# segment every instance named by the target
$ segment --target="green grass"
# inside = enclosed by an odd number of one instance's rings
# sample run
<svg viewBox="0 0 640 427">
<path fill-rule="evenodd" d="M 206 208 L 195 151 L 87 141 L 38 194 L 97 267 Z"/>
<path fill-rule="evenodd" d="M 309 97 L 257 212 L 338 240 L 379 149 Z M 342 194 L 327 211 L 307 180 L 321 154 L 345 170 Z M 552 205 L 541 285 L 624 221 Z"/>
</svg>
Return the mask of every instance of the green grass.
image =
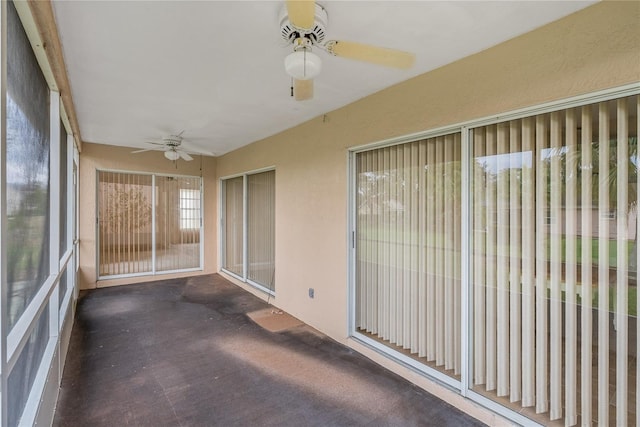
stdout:
<svg viewBox="0 0 640 427">
<path fill-rule="evenodd" d="M 617 267 L 617 244 L 616 240 L 609 240 L 608 257 L 608 263 L 610 267 Z M 598 265 L 600 256 L 599 245 L 599 239 L 596 237 L 590 239 L 591 241 L 591 259 L 593 264 Z M 576 241 L 576 261 L 580 262 L 582 258 L 583 239 L 577 236 Z M 626 245 L 627 247 L 627 257 L 631 253 L 635 242 L 633 240 L 629 240 Z M 566 237 L 563 237 L 562 242 L 563 261 L 566 260 Z"/>
<path fill-rule="evenodd" d="M 637 287 L 628 287 L 628 315 L 633 317 L 637 317 Z M 609 287 L 609 302 L 609 311 L 614 312 L 616 311 L 616 307 L 617 301 L 616 302 L 617 293 L 615 287 Z M 595 309 L 599 307 L 599 293 L 598 289 L 594 287 L 593 291 L 592 300 L 592 305 Z M 564 294 L 563 297 L 564 300 Z"/>
</svg>

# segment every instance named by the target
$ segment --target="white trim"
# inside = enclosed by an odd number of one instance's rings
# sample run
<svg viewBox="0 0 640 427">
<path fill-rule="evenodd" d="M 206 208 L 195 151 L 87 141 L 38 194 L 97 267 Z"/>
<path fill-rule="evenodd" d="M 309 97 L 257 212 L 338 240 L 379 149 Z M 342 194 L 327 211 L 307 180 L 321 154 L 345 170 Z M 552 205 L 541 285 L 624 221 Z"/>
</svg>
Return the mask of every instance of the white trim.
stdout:
<svg viewBox="0 0 640 427">
<path fill-rule="evenodd" d="M 202 179 L 202 176 L 198 175 L 173 174 L 167 173 L 147 172 L 143 171 L 129 170 L 123 169 L 101 168 L 97 168 L 95 172 L 120 173 L 151 176 L 163 177 L 184 178 L 197 178 Z"/>
<path fill-rule="evenodd" d="M 478 127 L 522 118 L 572 108 L 579 106 L 605 101 L 633 95 L 640 93 L 640 82 L 630 84 L 567 98 L 537 105 L 514 110 L 501 114 L 492 115 L 468 121 L 461 125 L 471 127 Z"/>
<path fill-rule="evenodd" d="M 269 166 L 267 167 L 255 169 L 249 171 L 233 174 L 220 177 L 219 180 L 222 181 L 226 180 L 240 177 L 244 176 L 257 174 L 276 170 L 276 166 Z"/>
<path fill-rule="evenodd" d="M 356 153 L 370 151 L 374 149 L 403 144 L 436 137 L 448 135 L 461 132 L 462 125 L 447 126 L 429 130 L 392 138 L 349 148 L 349 151 Z"/>
<path fill-rule="evenodd" d="M 95 213 L 95 221 L 94 225 L 95 229 L 95 249 L 96 247 L 94 258 L 95 265 L 97 277 L 99 281 L 100 275 L 100 248 L 101 244 L 100 235 L 100 195 L 100 171 L 96 169 L 95 174 L 95 189 L 94 193 Z M 79 182 L 78 185 L 79 188 Z"/>
<path fill-rule="evenodd" d="M 194 267 L 192 268 L 181 269 L 165 270 L 157 270 L 154 276 L 160 276 L 168 274 L 185 273 L 202 271 L 202 268 L 198 267 Z"/>
<path fill-rule="evenodd" d="M 218 180 L 217 184 L 218 188 L 217 219 L 218 236 L 217 243 L 218 248 L 217 253 L 217 269 L 222 270 L 224 262 L 225 254 L 223 248 L 225 247 L 226 237 L 225 232 L 224 234 L 225 227 L 224 223 L 225 219 L 223 214 L 224 210 L 225 196 L 225 188 L 223 184 L 223 180 Z"/>
<path fill-rule="evenodd" d="M 226 269 L 227 268 L 222 267 L 220 270 L 221 271 L 228 275 L 233 277 L 240 281 L 245 282 L 246 282 L 244 278 L 241 276 L 233 272 Z"/>
<path fill-rule="evenodd" d="M 423 376 L 447 388 L 455 391 L 459 393 L 462 385 L 460 381 L 439 371 L 420 361 L 410 357 L 390 347 L 359 332 L 355 332 L 349 337 L 353 340 L 377 352 Z"/>
<path fill-rule="evenodd" d="M 53 73 L 48 60 L 45 48 L 38 29 L 27 1 L 13 1 L 15 7 L 21 22 L 37 61 L 49 88 L 53 91 L 57 91 L 59 90 Z"/>
<path fill-rule="evenodd" d="M 119 279 L 124 278 L 132 278 L 146 276 L 155 276 L 155 275 L 151 270 L 147 270 L 149 271 L 135 273 L 123 274 L 119 274 L 104 276 L 100 276 L 98 277 L 98 281 L 107 280 Z"/>
<path fill-rule="evenodd" d="M 57 338 L 59 330 L 59 319 L 58 315 L 59 303 L 59 294 L 57 290 L 60 285 L 60 241 L 63 237 L 60 228 L 60 214 L 62 189 L 60 187 L 61 163 L 61 147 L 60 110 L 61 100 L 59 92 L 50 90 L 49 101 L 50 120 L 49 139 L 49 157 L 50 161 L 49 178 L 49 240 L 50 274 L 56 276 L 56 283 L 54 287 L 55 292 L 50 292 L 47 303 L 49 307 L 49 338 Z M 31 394 L 36 389 L 32 388 Z"/>
<path fill-rule="evenodd" d="M 348 320 L 347 331 L 347 336 L 353 336 L 356 332 L 356 284 L 357 260 L 356 256 L 357 238 L 356 234 L 357 218 L 356 181 L 357 183 L 356 153 L 349 151 L 347 154 L 348 157 L 347 192 L 349 199 L 347 206 L 347 222 L 348 228 L 346 245 L 347 245 L 348 262 L 347 269 L 347 303 L 348 311 L 347 316 Z"/>
<path fill-rule="evenodd" d="M 73 287 L 68 287 L 63 297 L 62 304 L 60 305 L 58 314 L 59 318 L 59 327 L 58 336 L 60 336 L 65 325 L 64 324 L 66 317 L 68 313 L 68 310 L 71 305 L 72 298 L 73 292 Z M 69 282 L 73 276 L 72 271 L 68 271 L 67 279 Z"/>
<path fill-rule="evenodd" d="M 60 264 L 60 282 L 58 286 L 64 285 L 66 288 L 61 302 L 58 300 L 58 336 L 64 327 L 63 323 L 66 316 L 74 286 L 75 286 L 74 279 L 74 270 L 73 266 L 75 257 L 72 250 L 68 250 Z M 66 283 L 61 283 L 65 273 L 67 274 L 66 279 Z"/>
<path fill-rule="evenodd" d="M 79 267 L 79 221 L 78 222 L 79 214 L 80 187 L 79 182 L 79 153 L 74 138 L 73 150 L 73 207 L 73 223 L 72 245 L 74 252 L 74 266 L 75 270 L 74 277 L 74 288 L 77 288 L 74 292 L 74 298 L 77 298 L 78 291 L 77 274 Z M 74 137 L 68 135 L 72 138 Z"/>
<path fill-rule="evenodd" d="M 62 272 L 66 267 L 73 254 L 73 249 L 67 249 L 65 253 L 63 253 L 58 262 L 58 271 Z"/>
<path fill-rule="evenodd" d="M 74 155 L 73 135 L 67 131 L 67 153 L 66 151 L 67 159 L 67 165 L 66 169 L 67 175 L 66 189 L 65 190 L 67 194 L 66 200 L 67 204 L 66 211 L 66 237 L 67 241 L 65 245 L 68 251 L 73 251 L 73 238 L 74 234 L 73 229 L 74 225 L 75 205 L 75 195 L 73 169 Z"/>
<path fill-rule="evenodd" d="M 7 346 L 7 374 L 12 370 L 15 363 L 30 336 L 45 308 L 50 301 L 50 296 L 56 288 L 60 278 L 60 275 L 51 275 L 40 288 L 32 300 L 28 305 L 9 333 L 6 340 Z"/>
<path fill-rule="evenodd" d="M 199 214 L 200 224 L 199 243 L 200 249 L 199 266 L 199 270 L 204 270 L 204 259 L 205 255 L 204 248 L 205 228 L 204 213 L 204 188 L 204 181 L 201 175 L 200 178 L 200 210 Z"/>
<path fill-rule="evenodd" d="M 7 259 L 7 253 L 6 244 L 2 243 L 0 247 L 0 425 L 5 426 L 8 421 L 8 416 L 7 381 L 9 374 L 6 337 L 8 333 L 9 318 L 8 313 L 8 292 L 6 267 Z M 4 177 L 6 173 L 6 128 L 5 124 L 6 112 L 7 77 L 7 2 L 2 1 L 0 5 L 0 176 Z M 7 234 L 6 195 L 6 179 L 0 179 L 0 242 L 4 242 Z"/>
<path fill-rule="evenodd" d="M 275 291 L 268 288 L 263 285 L 256 282 L 250 279 L 248 279 L 244 280 L 244 282 L 251 286 L 264 292 L 270 295 L 275 297 Z"/>
<path fill-rule="evenodd" d="M 540 426 L 542 425 L 527 417 L 502 405 L 496 401 L 490 399 L 483 395 L 469 389 L 467 398 L 481 405 L 499 415 L 522 426 Z"/>
<path fill-rule="evenodd" d="M 41 400 L 47 381 L 48 373 L 50 369 L 54 368 L 53 363 L 54 358 L 58 345 L 58 341 L 57 337 L 50 336 L 38 368 L 37 372 L 24 408 L 19 420 L 18 426 L 23 427 L 29 427 L 34 425 L 39 408 Z"/>
<path fill-rule="evenodd" d="M 68 136 L 73 134 L 68 116 L 64 107 L 64 104 L 61 97 L 60 98 L 59 102 L 60 120 L 63 122 L 65 130 Z M 69 139 L 67 139 L 67 143 L 69 143 Z"/>
<path fill-rule="evenodd" d="M 59 271 L 60 224 L 60 202 L 61 194 L 59 182 L 60 178 L 60 121 L 59 116 L 60 96 L 58 92 L 49 90 L 49 113 L 50 117 L 49 142 L 49 235 L 49 256 L 50 266 L 49 270 L 50 274 L 57 274 Z"/>
<path fill-rule="evenodd" d="M 248 213 L 247 198 L 248 182 L 247 176 L 246 174 L 242 176 L 243 182 L 243 192 L 242 196 L 243 204 L 242 209 L 243 207 L 243 232 L 242 239 L 243 249 L 242 247 L 243 254 L 243 258 L 242 262 L 243 266 L 243 279 L 246 283 L 248 280 L 248 223 L 247 225 Z"/>
</svg>

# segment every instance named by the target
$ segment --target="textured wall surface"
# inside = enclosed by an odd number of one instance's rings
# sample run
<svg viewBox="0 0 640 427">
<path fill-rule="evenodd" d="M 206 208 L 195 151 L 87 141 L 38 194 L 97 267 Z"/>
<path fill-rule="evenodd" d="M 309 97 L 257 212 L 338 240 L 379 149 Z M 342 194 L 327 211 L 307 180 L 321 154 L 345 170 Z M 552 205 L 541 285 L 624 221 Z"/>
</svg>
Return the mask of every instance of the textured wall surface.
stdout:
<svg viewBox="0 0 640 427">
<path fill-rule="evenodd" d="M 348 148 L 467 121 L 640 81 L 640 2 L 603 2 L 517 38 L 382 91 L 284 132 L 218 158 L 217 167 L 219 177 L 270 166 L 276 167 L 276 305 L 340 341 L 347 337 L 348 250 Z M 310 299 L 307 292 L 309 287 L 315 288 L 315 299 Z"/>
</svg>

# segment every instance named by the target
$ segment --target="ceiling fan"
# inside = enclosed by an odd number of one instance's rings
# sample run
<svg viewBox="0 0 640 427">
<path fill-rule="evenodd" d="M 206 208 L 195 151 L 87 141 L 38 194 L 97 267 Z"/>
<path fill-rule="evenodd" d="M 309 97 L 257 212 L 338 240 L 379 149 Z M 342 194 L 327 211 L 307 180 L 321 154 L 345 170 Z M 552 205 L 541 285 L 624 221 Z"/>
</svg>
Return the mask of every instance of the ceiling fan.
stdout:
<svg viewBox="0 0 640 427">
<path fill-rule="evenodd" d="M 331 40 L 324 42 L 328 15 L 324 8 L 313 0 L 287 0 L 285 5 L 280 14 L 280 25 L 282 37 L 293 46 L 294 52 L 285 57 L 285 70 L 293 79 L 293 96 L 298 101 L 311 99 L 313 95 L 313 79 L 321 72 L 321 59 L 311 51 L 316 46 L 332 55 L 401 69 L 407 69 L 413 66 L 415 59 L 415 54 L 402 51 L 346 41 Z"/>
<path fill-rule="evenodd" d="M 182 134 L 185 132 L 183 131 L 178 134 L 174 134 L 163 137 L 160 141 L 145 141 L 146 144 L 157 146 L 157 148 L 151 148 L 132 151 L 132 153 L 138 153 L 150 151 L 163 151 L 165 158 L 171 161 L 176 161 L 180 158 L 186 161 L 190 161 L 194 159 L 181 147 L 183 140 Z"/>
</svg>

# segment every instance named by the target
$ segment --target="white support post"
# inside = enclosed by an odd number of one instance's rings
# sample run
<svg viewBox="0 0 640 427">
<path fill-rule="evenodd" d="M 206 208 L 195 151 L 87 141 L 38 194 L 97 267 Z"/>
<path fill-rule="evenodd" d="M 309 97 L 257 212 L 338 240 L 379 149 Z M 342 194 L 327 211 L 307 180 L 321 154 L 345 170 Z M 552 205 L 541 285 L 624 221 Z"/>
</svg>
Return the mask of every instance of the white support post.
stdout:
<svg viewBox="0 0 640 427">
<path fill-rule="evenodd" d="M 60 137 L 61 131 L 60 127 L 61 123 L 60 118 L 60 94 L 55 91 L 50 91 L 49 99 L 50 105 L 50 139 L 49 154 L 50 158 L 49 213 L 49 243 L 50 275 L 57 276 L 57 281 L 56 288 L 49 296 L 49 331 L 50 337 L 57 337 L 59 332 L 59 317 L 58 313 L 59 305 L 59 294 L 58 289 L 61 285 L 59 280 L 60 272 L 60 241 L 63 237 L 60 232 L 60 206 L 61 194 L 60 181 L 61 165 L 60 150 L 61 144 Z"/>
<path fill-rule="evenodd" d="M 7 259 L 6 239 L 7 233 L 6 190 L 6 179 L 0 179 L 0 242 L 4 242 L 0 246 L 0 426 L 8 425 L 7 381 L 8 377 L 7 352 L 7 338 L 9 331 L 8 326 L 9 322 L 8 311 L 8 290 L 6 265 Z M 7 2 L 0 2 L 0 177 L 6 177 L 6 106 L 7 84 Z"/>
</svg>

